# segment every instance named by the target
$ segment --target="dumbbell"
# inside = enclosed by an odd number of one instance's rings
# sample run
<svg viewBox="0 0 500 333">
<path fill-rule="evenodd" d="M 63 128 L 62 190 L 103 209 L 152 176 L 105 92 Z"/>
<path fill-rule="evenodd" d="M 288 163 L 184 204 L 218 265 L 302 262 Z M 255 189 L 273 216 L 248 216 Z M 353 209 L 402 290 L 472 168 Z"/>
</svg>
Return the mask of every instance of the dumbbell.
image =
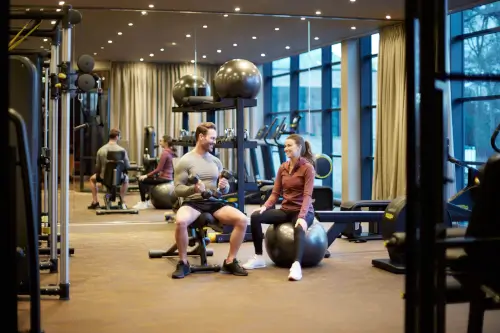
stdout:
<svg viewBox="0 0 500 333">
<path fill-rule="evenodd" d="M 220 175 L 221 178 L 224 178 L 228 180 L 229 181 L 233 178 L 233 174 L 229 171 L 225 169 L 224 168 Z M 218 198 L 222 197 L 222 194 L 219 188 L 217 188 L 216 192 L 214 195 L 214 197 Z"/>
<path fill-rule="evenodd" d="M 191 185 L 195 185 L 200 182 L 200 179 L 198 175 L 189 175 L 187 182 Z M 201 195 L 204 199 L 208 199 L 213 196 L 211 191 L 210 190 L 206 190 L 202 192 L 201 191 Z"/>
</svg>

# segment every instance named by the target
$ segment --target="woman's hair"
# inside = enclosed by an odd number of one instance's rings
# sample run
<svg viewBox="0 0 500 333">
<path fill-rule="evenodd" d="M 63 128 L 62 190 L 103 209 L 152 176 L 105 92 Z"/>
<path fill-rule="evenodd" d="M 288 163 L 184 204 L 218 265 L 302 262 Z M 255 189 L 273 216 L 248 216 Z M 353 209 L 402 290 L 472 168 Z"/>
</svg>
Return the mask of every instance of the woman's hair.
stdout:
<svg viewBox="0 0 500 333">
<path fill-rule="evenodd" d="M 173 144 L 173 138 L 171 136 L 167 135 L 163 135 L 162 139 L 167 145 L 169 149 L 173 152 L 175 157 L 177 157 L 176 151 L 177 153 L 177 149 Z"/>
<path fill-rule="evenodd" d="M 301 146 L 300 156 L 304 158 L 315 167 L 315 158 L 312 152 L 311 145 L 310 143 L 301 136 L 297 134 L 292 134 L 286 139 L 290 139 L 294 141 L 297 145 Z"/>
</svg>

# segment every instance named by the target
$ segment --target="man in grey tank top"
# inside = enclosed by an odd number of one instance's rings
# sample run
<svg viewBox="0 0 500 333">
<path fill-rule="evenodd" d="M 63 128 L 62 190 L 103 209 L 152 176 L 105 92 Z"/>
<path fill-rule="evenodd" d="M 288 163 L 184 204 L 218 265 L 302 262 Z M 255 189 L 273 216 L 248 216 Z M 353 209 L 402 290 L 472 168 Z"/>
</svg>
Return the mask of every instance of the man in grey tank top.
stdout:
<svg viewBox="0 0 500 333">
<path fill-rule="evenodd" d="M 90 183 L 92 194 L 93 201 L 90 206 L 87 207 L 90 209 L 98 209 L 100 206 L 98 200 L 98 183 L 103 181 L 104 174 L 107 161 L 107 155 L 108 151 L 125 151 L 125 157 L 124 161 L 126 169 L 130 169 L 130 163 L 127 152 L 124 148 L 117 144 L 120 137 L 120 131 L 117 129 L 111 129 L 109 135 L 109 139 L 108 143 L 103 146 L 98 150 L 96 158 L 96 173 L 90 177 Z M 125 173 L 124 176 L 123 183 L 120 189 L 120 193 L 122 200 L 122 205 L 126 210 L 125 201 L 125 194 L 127 193 L 128 185 L 128 177 Z"/>
<path fill-rule="evenodd" d="M 234 227 L 230 239 L 230 246 L 229 253 L 223 264 L 222 271 L 228 273 L 239 276 L 248 276 L 247 272 L 240 264 L 236 258 L 237 253 L 244 239 L 248 221 L 246 215 L 237 209 L 220 201 L 212 201 L 203 199 L 201 193 L 208 189 L 214 191 L 218 189 L 225 195 L 229 190 L 229 184 L 227 180 L 219 176 L 223 169 L 221 161 L 211 154 L 215 145 L 217 134 L 215 124 L 209 122 L 200 124 L 195 131 L 196 145 L 194 149 L 180 158 L 174 170 L 174 176 L 175 194 L 184 201 L 176 214 L 176 224 L 175 237 L 180 259 L 171 278 L 182 278 L 190 273 L 189 264 L 187 260 L 188 235 L 187 227 L 203 213 L 209 213 L 220 222 Z M 200 180 L 196 185 L 187 184 L 189 175 L 198 175 Z"/>
</svg>

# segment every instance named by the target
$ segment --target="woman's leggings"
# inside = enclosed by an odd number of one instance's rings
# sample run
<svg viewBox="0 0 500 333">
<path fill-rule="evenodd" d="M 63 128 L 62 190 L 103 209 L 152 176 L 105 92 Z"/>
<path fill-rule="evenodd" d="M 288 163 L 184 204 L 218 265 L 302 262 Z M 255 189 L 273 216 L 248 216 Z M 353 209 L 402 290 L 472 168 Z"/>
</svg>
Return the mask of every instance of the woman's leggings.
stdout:
<svg viewBox="0 0 500 333">
<path fill-rule="evenodd" d="M 298 218 L 299 211 L 286 211 L 279 209 L 271 209 L 264 211 L 261 215 L 258 211 L 251 214 L 251 229 L 253 242 L 256 255 L 263 255 L 263 238 L 262 223 L 278 225 L 284 223 L 291 223 L 295 224 Z M 294 228 L 295 250 L 295 261 L 301 262 L 304 253 L 305 233 L 303 227 L 299 225 Z M 308 227 L 312 225 L 314 218 L 314 213 L 308 213 L 304 219 L 307 223 Z"/>
<path fill-rule="evenodd" d="M 143 180 L 144 181 L 139 181 L 138 183 L 141 199 L 141 201 L 145 202 L 146 200 L 146 194 L 151 186 L 160 184 L 165 183 L 169 183 L 173 181 L 161 178 L 156 178 L 148 177 Z"/>
</svg>

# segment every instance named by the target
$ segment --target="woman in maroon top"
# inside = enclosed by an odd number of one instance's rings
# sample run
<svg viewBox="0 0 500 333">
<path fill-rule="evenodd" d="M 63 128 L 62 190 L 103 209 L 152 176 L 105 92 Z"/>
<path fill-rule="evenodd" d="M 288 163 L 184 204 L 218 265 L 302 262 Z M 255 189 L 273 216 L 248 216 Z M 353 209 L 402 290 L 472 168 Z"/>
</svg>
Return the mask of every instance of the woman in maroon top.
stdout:
<svg viewBox="0 0 500 333">
<path fill-rule="evenodd" d="M 288 279 L 293 282 L 302 279 L 301 264 L 304 248 L 305 232 L 314 221 L 314 210 L 312 204 L 312 195 L 315 176 L 314 159 L 311 149 L 311 145 L 300 136 L 292 133 L 285 141 L 285 152 L 289 160 L 281 165 L 277 173 L 272 194 L 263 206 L 254 212 L 251 216 L 251 228 L 253 241 L 255 249 L 255 256 L 242 266 L 246 269 L 253 269 L 265 267 L 265 261 L 262 256 L 263 248 L 262 223 L 278 225 L 282 223 L 291 222 L 295 224 L 294 232 L 295 246 L 295 260 L 290 269 Z M 281 194 L 283 198 L 280 210 L 273 208 Z"/>
<path fill-rule="evenodd" d="M 176 150 L 172 143 L 172 137 L 165 135 L 160 139 L 159 144 L 163 149 L 158 165 L 154 170 L 145 175 L 140 176 L 138 182 L 141 199 L 141 201 L 132 208 L 137 209 L 145 209 L 151 207 L 150 202 L 146 194 L 150 186 L 165 183 L 169 183 L 173 181 L 173 158 L 178 155 L 175 154 Z"/>
</svg>

